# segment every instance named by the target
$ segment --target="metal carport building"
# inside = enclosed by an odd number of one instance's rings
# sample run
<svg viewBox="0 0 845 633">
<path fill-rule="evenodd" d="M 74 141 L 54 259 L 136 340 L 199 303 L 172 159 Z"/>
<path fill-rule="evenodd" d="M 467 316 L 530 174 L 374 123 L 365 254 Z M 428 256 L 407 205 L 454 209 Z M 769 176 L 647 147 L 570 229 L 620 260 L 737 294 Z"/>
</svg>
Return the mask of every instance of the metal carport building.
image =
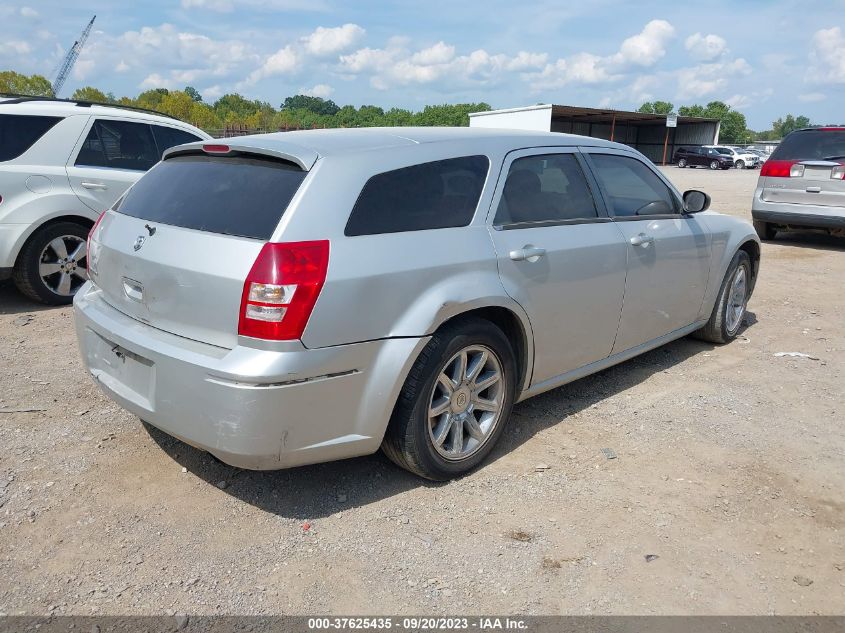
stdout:
<svg viewBox="0 0 845 633">
<path fill-rule="evenodd" d="M 720 121 L 716 119 L 677 116 L 677 127 L 667 128 L 666 124 L 667 116 L 617 110 L 545 104 L 541 105 L 473 113 L 469 114 L 471 127 L 537 130 L 576 134 L 620 142 L 635 148 L 656 163 L 662 162 L 665 144 L 667 161 L 671 161 L 675 148 L 684 145 L 701 145 L 718 144 Z"/>
</svg>

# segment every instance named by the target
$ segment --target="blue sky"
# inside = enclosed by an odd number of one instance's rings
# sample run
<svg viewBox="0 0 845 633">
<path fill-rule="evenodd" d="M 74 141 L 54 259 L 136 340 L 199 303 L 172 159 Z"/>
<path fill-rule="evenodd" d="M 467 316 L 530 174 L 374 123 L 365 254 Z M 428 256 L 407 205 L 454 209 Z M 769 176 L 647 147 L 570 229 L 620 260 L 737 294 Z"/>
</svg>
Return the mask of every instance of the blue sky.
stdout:
<svg viewBox="0 0 845 633">
<path fill-rule="evenodd" d="M 845 0 L 812 3 L 789 1 L 632 2 L 617 0 L 515 2 L 420 0 L 390 2 L 322 0 L 150 0 L 143 2 L 24 0 L 20 3 L 1 3 L 0 69 L 51 75 L 61 57 L 94 13 L 98 16 L 92 36 L 63 92 L 66 97 L 78 86 L 93 85 L 121 96 L 152 87 L 197 87 L 208 102 L 233 90 L 278 105 L 287 96 L 302 92 L 330 98 L 341 104 L 395 106 L 416 109 L 427 103 L 485 101 L 498 108 L 543 102 L 630 109 L 647 100 L 662 99 L 681 105 L 721 99 L 744 112 L 752 129 L 767 129 L 772 120 L 787 113 L 805 114 L 818 123 L 845 122 L 842 106 L 845 90 Z"/>
</svg>

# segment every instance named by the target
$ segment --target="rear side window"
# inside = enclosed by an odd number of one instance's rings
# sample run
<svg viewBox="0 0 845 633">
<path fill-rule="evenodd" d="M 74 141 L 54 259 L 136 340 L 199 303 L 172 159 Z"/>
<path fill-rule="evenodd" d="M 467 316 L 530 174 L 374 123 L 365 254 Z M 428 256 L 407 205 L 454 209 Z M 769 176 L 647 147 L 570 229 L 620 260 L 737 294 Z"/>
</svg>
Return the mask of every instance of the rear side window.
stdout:
<svg viewBox="0 0 845 633">
<path fill-rule="evenodd" d="M 845 130 L 800 130 L 787 135 L 771 155 L 771 159 L 778 160 L 840 160 L 845 158 Z"/>
<path fill-rule="evenodd" d="M 192 134 L 175 128 L 153 125 L 152 128 L 159 154 L 172 147 L 183 144 L 201 140 L 200 138 Z"/>
<path fill-rule="evenodd" d="M 288 162 L 252 157 L 214 157 L 203 155 L 184 155 L 163 161 L 137 182 L 127 193 L 118 209 L 120 213 L 152 222 L 209 232 L 265 240 L 269 239 L 306 174 L 298 167 Z"/>
<path fill-rule="evenodd" d="M 160 157 L 149 125 L 124 121 L 96 120 L 91 128 L 75 161 L 76 166 L 90 166 L 141 171 L 146 171 L 159 161 Z"/>
<path fill-rule="evenodd" d="M 592 154 L 591 158 L 600 184 L 608 196 L 611 215 L 618 217 L 674 214 L 678 211 L 675 197 L 666 185 L 648 166 L 636 159 L 618 155 Z"/>
<path fill-rule="evenodd" d="M 60 121 L 63 117 L 56 117 L 0 114 L 0 162 L 14 159 L 20 156 L 25 152 L 48 131 Z"/>
<path fill-rule="evenodd" d="M 560 221 L 597 218 L 597 210 L 587 182 L 576 157 L 572 154 L 552 154 L 519 158 L 511 164 L 495 219 L 497 225 L 516 223 Z"/>
<path fill-rule="evenodd" d="M 382 173 L 369 178 L 355 204 L 345 229 L 345 236 L 355 236 L 466 226 L 471 221 L 478 203 L 489 168 L 489 159 L 485 156 L 470 156 L 431 162 Z"/>
</svg>

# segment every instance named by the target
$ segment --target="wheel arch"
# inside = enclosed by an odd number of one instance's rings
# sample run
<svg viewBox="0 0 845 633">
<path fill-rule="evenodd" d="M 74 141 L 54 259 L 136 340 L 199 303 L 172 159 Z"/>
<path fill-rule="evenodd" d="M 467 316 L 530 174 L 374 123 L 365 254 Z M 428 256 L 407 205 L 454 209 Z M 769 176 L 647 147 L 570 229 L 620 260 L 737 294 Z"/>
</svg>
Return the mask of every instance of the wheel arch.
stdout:
<svg viewBox="0 0 845 633">
<path fill-rule="evenodd" d="M 516 383 L 519 389 L 520 393 L 528 388 L 533 364 L 533 348 L 530 325 L 512 310 L 500 305 L 489 305 L 491 306 L 476 307 L 452 316 L 438 325 L 438 331 L 444 328 L 469 319 L 478 318 L 488 321 L 500 329 L 511 343 L 516 358 L 518 374 Z"/>
<path fill-rule="evenodd" d="M 747 240 L 739 246 L 737 250 L 741 250 L 746 252 L 751 260 L 752 268 L 751 290 L 753 291 L 755 285 L 758 277 L 760 264 L 761 251 L 759 243 L 754 240 Z"/>
<path fill-rule="evenodd" d="M 19 263 L 19 258 L 21 253 L 26 245 L 37 231 L 48 226 L 63 222 L 71 222 L 79 224 L 89 229 L 93 226 L 95 221 L 85 216 L 72 213 L 60 214 L 49 217 L 38 223 L 34 223 L 20 238 L 14 246 L 13 254 L 16 268 Z"/>
</svg>

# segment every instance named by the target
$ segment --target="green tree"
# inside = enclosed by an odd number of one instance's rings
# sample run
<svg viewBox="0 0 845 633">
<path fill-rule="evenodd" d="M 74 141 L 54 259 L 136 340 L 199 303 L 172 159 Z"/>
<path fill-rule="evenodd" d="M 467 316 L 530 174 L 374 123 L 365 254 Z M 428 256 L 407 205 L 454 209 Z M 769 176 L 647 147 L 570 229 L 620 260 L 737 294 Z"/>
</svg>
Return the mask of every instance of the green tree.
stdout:
<svg viewBox="0 0 845 633">
<path fill-rule="evenodd" d="M 280 107 L 283 110 L 307 110 L 316 114 L 333 116 L 341 109 L 335 102 L 318 97 L 298 94 L 291 97 L 286 98 Z"/>
<path fill-rule="evenodd" d="M 197 89 L 191 86 L 186 86 L 184 92 L 190 96 L 193 101 L 198 102 L 202 102 L 203 98 Z"/>
<path fill-rule="evenodd" d="M 106 103 L 114 102 L 114 95 L 109 95 L 96 88 L 91 86 L 76 89 L 71 97 L 72 100 L 87 101 Z"/>
<path fill-rule="evenodd" d="M 53 97 L 54 95 L 50 82 L 45 77 L 36 74 L 29 76 L 18 73 L 14 71 L 9 70 L 7 71 L 0 71 L 0 93 L 33 96 Z"/>
<path fill-rule="evenodd" d="M 247 117 L 255 114 L 260 108 L 260 102 L 252 101 L 248 100 L 241 95 L 236 93 L 232 93 L 221 96 L 214 104 L 213 108 L 217 117 L 223 121 L 231 123 L 243 123 Z"/>
<path fill-rule="evenodd" d="M 679 107 L 678 112 L 679 116 L 692 117 L 706 117 L 706 112 L 704 107 L 698 104 L 690 106 L 683 106 Z"/>
<path fill-rule="evenodd" d="M 720 141 L 727 143 L 746 143 L 751 142 L 753 134 L 747 127 L 747 122 L 744 114 L 731 108 L 728 104 L 720 101 L 713 101 L 704 106 L 697 104 L 689 106 L 681 106 L 678 110 L 679 115 L 684 116 L 719 119 L 720 123 Z"/>
<path fill-rule="evenodd" d="M 637 112 L 649 114 L 668 114 L 672 112 L 674 107 L 671 102 L 659 101 L 652 102 L 647 102 L 640 106 Z"/>
<path fill-rule="evenodd" d="M 160 108 L 162 100 L 169 94 L 169 90 L 162 88 L 156 88 L 140 93 L 134 100 L 132 104 L 146 109 L 157 110 Z"/>
</svg>

